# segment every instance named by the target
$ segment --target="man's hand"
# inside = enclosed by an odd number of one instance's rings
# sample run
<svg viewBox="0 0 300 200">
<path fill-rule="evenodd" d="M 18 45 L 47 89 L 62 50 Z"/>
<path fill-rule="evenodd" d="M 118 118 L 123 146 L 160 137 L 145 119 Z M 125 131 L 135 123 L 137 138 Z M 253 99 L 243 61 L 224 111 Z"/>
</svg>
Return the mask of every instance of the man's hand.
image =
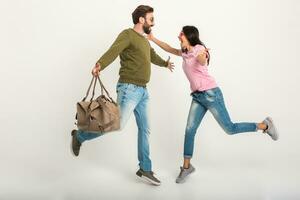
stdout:
<svg viewBox="0 0 300 200">
<path fill-rule="evenodd" d="M 96 63 L 94 69 L 93 67 L 92 72 L 93 76 L 97 77 L 98 75 L 99 77 L 101 67 L 99 63 Z"/>
<path fill-rule="evenodd" d="M 169 55 L 167 62 L 168 63 L 167 67 L 172 73 L 173 71 L 175 66 L 173 62 L 170 62 L 170 57 Z"/>
</svg>

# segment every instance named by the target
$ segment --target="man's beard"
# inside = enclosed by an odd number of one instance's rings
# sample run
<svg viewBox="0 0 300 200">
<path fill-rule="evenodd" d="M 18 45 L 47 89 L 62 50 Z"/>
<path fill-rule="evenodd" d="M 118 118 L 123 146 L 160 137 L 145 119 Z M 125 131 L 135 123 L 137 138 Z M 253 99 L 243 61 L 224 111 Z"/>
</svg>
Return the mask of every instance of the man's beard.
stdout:
<svg viewBox="0 0 300 200">
<path fill-rule="evenodd" d="M 146 34 L 150 34 L 151 32 L 151 26 L 147 25 L 149 24 L 144 24 L 146 25 L 143 25 L 143 30 Z"/>
</svg>

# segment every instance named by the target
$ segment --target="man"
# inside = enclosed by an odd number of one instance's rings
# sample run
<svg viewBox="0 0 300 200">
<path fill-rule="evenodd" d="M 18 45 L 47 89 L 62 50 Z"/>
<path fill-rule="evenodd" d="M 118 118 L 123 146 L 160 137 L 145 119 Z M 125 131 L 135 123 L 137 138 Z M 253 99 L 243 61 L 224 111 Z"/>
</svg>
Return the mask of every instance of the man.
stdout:
<svg viewBox="0 0 300 200">
<path fill-rule="evenodd" d="M 157 55 L 145 37 L 145 35 L 150 33 L 151 29 L 154 25 L 153 8 L 149 6 L 139 5 L 132 14 L 134 26 L 133 28 L 126 29 L 120 33 L 110 48 L 97 62 L 92 71 L 93 76 L 98 76 L 101 71 L 115 60 L 117 56 L 120 56 L 120 61 L 121 67 L 119 71 L 120 77 L 117 86 L 117 101 L 120 107 L 121 115 L 121 129 L 123 128 L 133 111 L 138 129 L 138 157 L 140 169 L 136 172 L 137 176 L 146 180 L 155 185 L 160 185 L 160 181 L 157 179 L 152 171 L 152 165 L 149 156 L 149 144 L 148 139 L 149 133 L 148 104 L 149 98 L 146 86 L 150 79 L 151 67 L 151 63 L 168 68 L 171 72 L 174 68 L 174 64 L 168 60 L 164 61 L 161 57 Z M 83 130 L 72 130 L 72 150 L 75 156 L 78 156 L 81 145 L 84 141 L 93 139 L 101 135 L 82 131 Z"/>
</svg>

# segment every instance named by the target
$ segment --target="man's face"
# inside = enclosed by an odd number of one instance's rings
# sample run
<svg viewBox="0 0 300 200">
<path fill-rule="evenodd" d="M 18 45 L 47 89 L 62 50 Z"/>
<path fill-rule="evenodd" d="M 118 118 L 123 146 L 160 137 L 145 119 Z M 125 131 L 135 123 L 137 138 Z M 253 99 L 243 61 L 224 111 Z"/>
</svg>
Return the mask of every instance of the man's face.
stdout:
<svg viewBox="0 0 300 200">
<path fill-rule="evenodd" d="M 151 27 L 155 26 L 154 25 L 154 18 L 153 13 L 147 13 L 144 19 L 143 29 L 146 34 L 150 34 L 151 32 Z"/>
</svg>

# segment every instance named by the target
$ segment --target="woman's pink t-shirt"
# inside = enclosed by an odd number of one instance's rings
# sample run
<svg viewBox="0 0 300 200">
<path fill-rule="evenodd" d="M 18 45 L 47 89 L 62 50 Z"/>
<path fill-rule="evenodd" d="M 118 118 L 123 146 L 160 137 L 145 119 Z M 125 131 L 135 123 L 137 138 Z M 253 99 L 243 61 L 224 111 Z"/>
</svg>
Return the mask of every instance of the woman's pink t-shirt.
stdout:
<svg viewBox="0 0 300 200">
<path fill-rule="evenodd" d="M 192 91 L 192 92 L 210 90 L 208 89 L 216 88 L 217 86 L 215 79 L 211 76 L 209 75 L 208 70 L 207 64 L 203 65 L 201 65 L 197 58 L 197 57 L 202 50 L 206 50 L 204 46 L 198 44 L 198 45 L 194 46 L 190 51 L 186 53 L 182 53 L 183 60 L 183 64 L 182 66 L 185 73 L 190 83 L 190 87 Z"/>
</svg>

